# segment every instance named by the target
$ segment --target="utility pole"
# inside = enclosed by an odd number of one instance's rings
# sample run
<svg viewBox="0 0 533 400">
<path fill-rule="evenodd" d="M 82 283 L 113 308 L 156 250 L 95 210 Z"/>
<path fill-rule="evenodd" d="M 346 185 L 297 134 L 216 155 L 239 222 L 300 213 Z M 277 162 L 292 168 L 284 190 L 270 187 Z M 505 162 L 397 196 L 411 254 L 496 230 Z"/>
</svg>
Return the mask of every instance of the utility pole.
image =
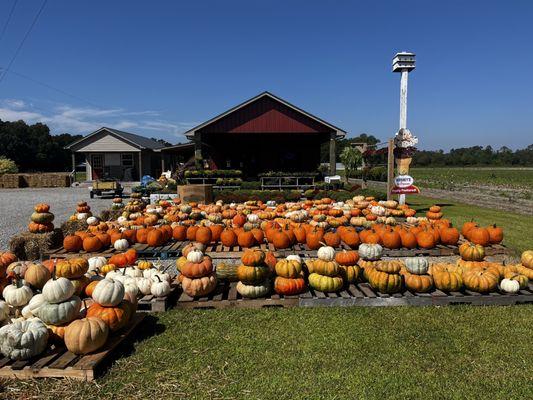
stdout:
<svg viewBox="0 0 533 400">
<path fill-rule="evenodd" d="M 408 82 L 408 76 L 409 72 L 415 69 L 415 54 L 408 52 L 400 52 L 395 55 L 392 64 L 392 71 L 396 73 L 401 73 L 400 90 L 400 108 L 399 129 L 399 133 L 407 129 L 407 104 Z M 405 204 L 405 194 L 399 194 L 399 204 Z"/>
</svg>

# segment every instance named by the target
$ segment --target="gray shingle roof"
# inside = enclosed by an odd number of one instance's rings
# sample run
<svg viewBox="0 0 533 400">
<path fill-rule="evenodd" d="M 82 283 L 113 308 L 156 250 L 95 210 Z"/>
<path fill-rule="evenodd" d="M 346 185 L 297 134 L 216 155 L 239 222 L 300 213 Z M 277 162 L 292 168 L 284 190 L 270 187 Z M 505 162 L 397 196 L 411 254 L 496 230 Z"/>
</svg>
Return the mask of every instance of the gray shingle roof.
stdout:
<svg viewBox="0 0 533 400">
<path fill-rule="evenodd" d="M 165 145 L 149 138 L 135 134 L 114 129 L 106 127 L 102 127 L 105 129 L 116 134 L 116 135 L 124 138 L 125 139 L 135 143 L 142 147 L 150 149 L 159 149 L 165 147 Z"/>
<path fill-rule="evenodd" d="M 116 129 L 105 127 L 103 127 L 95 131 L 72 143 L 65 147 L 67 149 L 71 148 L 75 146 L 103 130 L 109 131 L 109 132 L 141 149 L 145 149 L 158 150 L 166 146 L 165 145 L 154 140 L 146 137 L 131 133 L 122 131 Z"/>
</svg>

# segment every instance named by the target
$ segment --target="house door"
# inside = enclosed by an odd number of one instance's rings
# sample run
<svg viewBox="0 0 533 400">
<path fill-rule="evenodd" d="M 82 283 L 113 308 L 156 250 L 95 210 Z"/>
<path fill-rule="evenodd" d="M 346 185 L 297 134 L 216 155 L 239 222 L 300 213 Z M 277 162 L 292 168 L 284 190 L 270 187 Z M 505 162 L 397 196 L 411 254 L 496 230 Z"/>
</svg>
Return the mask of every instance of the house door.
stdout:
<svg viewBox="0 0 533 400">
<path fill-rule="evenodd" d="M 91 157 L 92 175 L 92 179 L 95 180 L 102 178 L 104 174 L 104 170 L 103 155 L 101 154 L 93 154 Z"/>
</svg>

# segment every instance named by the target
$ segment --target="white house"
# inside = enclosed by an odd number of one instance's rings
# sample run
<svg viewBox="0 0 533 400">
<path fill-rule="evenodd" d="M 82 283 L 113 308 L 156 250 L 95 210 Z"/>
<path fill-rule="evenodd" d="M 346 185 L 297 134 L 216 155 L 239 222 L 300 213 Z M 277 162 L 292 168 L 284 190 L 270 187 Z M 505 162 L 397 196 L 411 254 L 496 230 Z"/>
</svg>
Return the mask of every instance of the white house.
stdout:
<svg viewBox="0 0 533 400">
<path fill-rule="evenodd" d="M 143 175 L 150 175 L 156 178 L 162 173 L 161 149 L 165 146 L 161 143 L 142 136 L 106 127 L 102 127 L 66 147 L 72 151 L 73 170 L 76 164 L 76 154 L 83 154 L 86 164 L 86 180 L 93 180 L 107 177 L 125 181 L 139 181 Z"/>
</svg>

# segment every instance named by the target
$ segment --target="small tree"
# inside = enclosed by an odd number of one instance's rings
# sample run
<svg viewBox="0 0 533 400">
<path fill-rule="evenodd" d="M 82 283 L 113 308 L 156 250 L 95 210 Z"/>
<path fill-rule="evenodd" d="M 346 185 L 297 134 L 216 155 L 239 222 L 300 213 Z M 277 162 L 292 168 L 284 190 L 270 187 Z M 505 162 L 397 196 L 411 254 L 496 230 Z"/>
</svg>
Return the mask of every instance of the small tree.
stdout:
<svg viewBox="0 0 533 400">
<path fill-rule="evenodd" d="M 4 157 L 0 157 L 0 175 L 2 175 L 8 173 L 16 173 L 18 172 L 18 168 L 14 161 L 8 158 Z"/>
<path fill-rule="evenodd" d="M 346 146 L 340 155 L 340 159 L 343 164 L 345 168 L 345 176 L 347 180 L 351 172 L 356 170 L 359 165 L 360 165 L 362 160 L 362 156 L 359 150 L 351 146 Z"/>
</svg>

